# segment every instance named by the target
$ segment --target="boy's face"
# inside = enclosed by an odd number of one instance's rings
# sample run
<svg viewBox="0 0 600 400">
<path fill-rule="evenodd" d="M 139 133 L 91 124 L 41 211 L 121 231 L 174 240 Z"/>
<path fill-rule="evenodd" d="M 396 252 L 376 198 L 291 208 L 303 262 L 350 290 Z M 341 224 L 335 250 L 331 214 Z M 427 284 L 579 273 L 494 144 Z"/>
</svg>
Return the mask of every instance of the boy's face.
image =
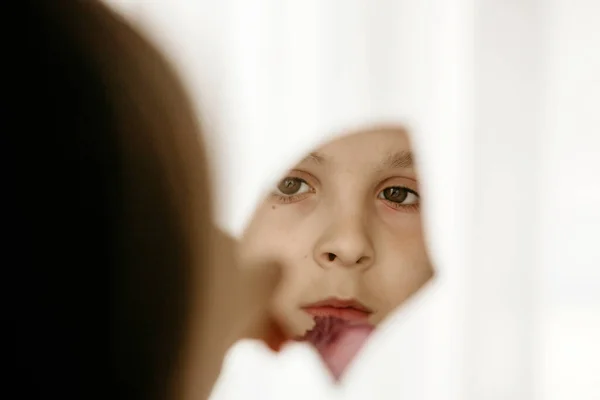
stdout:
<svg viewBox="0 0 600 400">
<path fill-rule="evenodd" d="M 294 334 L 301 335 L 314 325 L 314 315 L 328 315 L 344 306 L 352 306 L 336 315 L 347 319 L 363 318 L 376 325 L 429 280 L 433 272 L 426 253 L 422 231 L 419 200 L 419 185 L 407 135 L 400 129 L 385 129 L 344 137 L 325 145 L 304 159 L 290 171 L 258 209 L 242 243 L 242 253 L 244 257 L 272 258 L 282 260 L 285 266 L 283 279 L 274 302 L 275 312 L 287 323 Z"/>
</svg>

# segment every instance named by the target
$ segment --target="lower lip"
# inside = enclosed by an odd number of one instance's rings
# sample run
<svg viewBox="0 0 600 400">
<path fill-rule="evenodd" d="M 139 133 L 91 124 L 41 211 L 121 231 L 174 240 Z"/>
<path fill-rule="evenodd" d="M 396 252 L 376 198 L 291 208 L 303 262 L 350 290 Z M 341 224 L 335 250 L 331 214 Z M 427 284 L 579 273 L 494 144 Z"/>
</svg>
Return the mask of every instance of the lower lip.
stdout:
<svg viewBox="0 0 600 400">
<path fill-rule="evenodd" d="M 370 313 L 352 308 L 342 308 L 327 306 L 321 306 L 319 307 L 310 307 L 304 308 L 304 311 L 314 317 L 333 317 L 338 318 L 349 321 L 366 321 Z"/>
</svg>

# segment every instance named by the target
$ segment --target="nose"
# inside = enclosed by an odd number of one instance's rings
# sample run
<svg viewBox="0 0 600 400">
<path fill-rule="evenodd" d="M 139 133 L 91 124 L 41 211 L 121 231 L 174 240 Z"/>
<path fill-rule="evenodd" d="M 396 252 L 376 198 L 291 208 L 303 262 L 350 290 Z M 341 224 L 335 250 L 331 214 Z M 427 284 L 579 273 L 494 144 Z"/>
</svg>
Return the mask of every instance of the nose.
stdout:
<svg viewBox="0 0 600 400">
<path fill-rule="evenodd" d="M 314 256 L 316 263 L 323 268 L 330 268 L 334 266 L 353 267 L 367 269 L 373 264 L 375 255 L 371 240 L 366 225 L 358 218 L 349 217 L 341 221 L 336 221 L 328 227 L 320 238 L 315 247 Z"/>
</svg>

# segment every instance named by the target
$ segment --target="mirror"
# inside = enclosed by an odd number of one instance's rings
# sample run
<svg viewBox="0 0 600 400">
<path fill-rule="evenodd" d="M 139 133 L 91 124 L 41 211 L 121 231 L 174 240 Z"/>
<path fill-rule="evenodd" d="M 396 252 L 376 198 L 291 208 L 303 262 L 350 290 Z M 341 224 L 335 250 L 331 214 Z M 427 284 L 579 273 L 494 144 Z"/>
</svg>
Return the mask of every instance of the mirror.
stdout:
<svg viewBox="0 0 600 400">
<path fill-rule="evenodd" d="M 258 208 L 242 239 L 241 254 L 244 259 L 276 259 L 284 262 L 284 276 L 273 303 L 273 310 L 297 339 L 313 343 L 334 377 L 339 378 L 372 332 L 386 317 L 422 287 L 433 275 L 434 270 L 427 254 L 422 228 L 418 171 L 407 132 L 398 127 L 383 127 L 350 134 L 325 144 L 308 154 L 275 183 Z"/>
</svg>

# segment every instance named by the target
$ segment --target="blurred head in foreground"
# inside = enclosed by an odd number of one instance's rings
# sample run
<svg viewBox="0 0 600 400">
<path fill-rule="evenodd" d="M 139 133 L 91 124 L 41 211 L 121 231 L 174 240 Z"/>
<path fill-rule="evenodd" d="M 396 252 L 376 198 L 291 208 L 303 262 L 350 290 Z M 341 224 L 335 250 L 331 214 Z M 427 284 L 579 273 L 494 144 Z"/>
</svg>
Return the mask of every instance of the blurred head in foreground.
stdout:
<svg viewBox="0 0 600 400">
<path fill-rule="evenodd" d="M 276 274 L 269 270 L 250 286 L 234 271 L 231 244 L 213 228 L 207 170 L 195 115 L 177 78 L 164 58 L 126 22 L 97 1 L 68 1 L 34 2 L 19 2 L 15 18 L 26 33 L 14 36 L 26 44 L 6 58 L 14 88 L 8 91 L 9 107 L 4 129 L 11 141 L 7 153 L 12 159 L 8 192 L 10 212 L 5 227 L 10 243 L 7 259 L 13 263 L 5 282 L 12 288 L 9 327 L 14 331 L 15 364 L 13 370 L 17 372 L 19 397 L 163 399 L 206 395 L 217 375 L 224 350 L 238 337 L 231 324 L 241 325 L 235 313 L 257 317 L 249 335 L 264 337 L 267 321 L 259 302 L 268 298 Z M 239 286 L 256 288 L 257 292 L 237 291 L 240 304 L 252 304 L 254 314 L 223 295 Z"/>
</svg>

